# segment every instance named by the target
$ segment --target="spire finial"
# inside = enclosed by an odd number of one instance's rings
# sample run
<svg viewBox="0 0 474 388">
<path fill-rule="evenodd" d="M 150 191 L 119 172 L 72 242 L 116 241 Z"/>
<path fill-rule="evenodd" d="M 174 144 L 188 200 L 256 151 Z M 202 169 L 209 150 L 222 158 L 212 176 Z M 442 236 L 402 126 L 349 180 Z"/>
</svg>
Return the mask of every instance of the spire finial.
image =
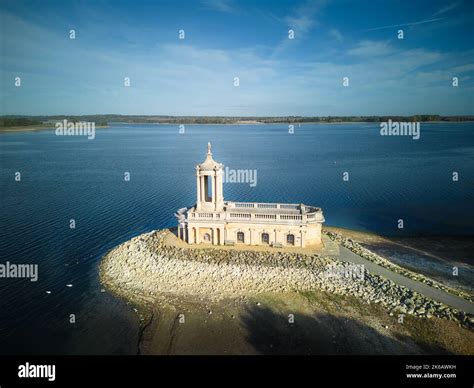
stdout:
<svg viewBox="0 0 474 388">
<path fill-rule="evenodd" d="M 212 155 L 211 150 L 211 144 L 212 143 L 208 142 L 207 147 L 207 153 L 208 155 Z"/>
</svg>

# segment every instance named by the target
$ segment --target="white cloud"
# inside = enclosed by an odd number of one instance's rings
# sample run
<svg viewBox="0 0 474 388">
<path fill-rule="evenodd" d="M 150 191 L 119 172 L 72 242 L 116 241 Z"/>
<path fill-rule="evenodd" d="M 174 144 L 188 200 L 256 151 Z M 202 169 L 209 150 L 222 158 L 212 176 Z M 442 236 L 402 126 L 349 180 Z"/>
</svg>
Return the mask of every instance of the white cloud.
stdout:
<svg viewBox="0 0 474 388">
<path fill-rule="evenodd" d="M 158 45 L 147 51 L 136 51 L 132 53 L 120 46 L 110 46 L 106 51 L 100 46 L 89 46 L 82 37 L 75 42 L 71 42 L 59 33 L 20 20 L 8 18 L 8 29 L 19 33 L 4 37 L 5 53 L 0 70 L 2 78 L 10 80 L 12 73 L 23 66 L 31 72 L 25 79 L 22 97 L 14 88 L 2 88 L 5 112 L 45 114 L 71 113 L 100 113 L 198 115 L 232 114 L 239 115 L 329 114 L 333 115 L 354 114 L 407 113 L 411 110 L 429 109 L 434 99 L 439 104 L 447 99 L 446 86 L 452 76 L 459 75 L 464 84 L 456 93 L 472 93 L 472 88 L 467 83 L 474 70 L 472 63 L 472 51 L 444 53 L 425 49 L 399 49 L 385 41 L 363 40 L 351 46 L 347 41 L 348 50 L 318 62 L 302 59 L 294 62 L 290 56 L 272 57 L 268 51 L 257 47 L 216 49 L 203 46 L 191 45 L 186 42 Z M 454 94 L 448 102 L 446 113 L 457 103 L 460 107 L 456 112 L 462 112 L 468 100 Z M 132 88 L 124 88 L 122 82 L 124 75 L 131 76 Z M 350 76 L 350 88 L 342 88 L 343 76 Z M 239 88 L 233 87 L 233 76 L 239 76 L 242 84 Z M 38 37 L 49 44 L 37 45 Z M 309 28 L 307 22 L 301 22 L 302 29 Z"/>
<path fill-rule="evenodd" d="M 297 7 L 287 16 L 279 20 L 284 24 L 286 29 L 292 29 L 294 32 L 295 38 L 291 40 L 286 37 L 279 43 L 272 53 L 272 57 L 276 57 L 282 54 L 290 47 L 302 41 L 314 26 L 318 25 L 317 15 L 321 8 L 328 1 L 324 0 L 309 0 Z"/>
<path fill-rule="evenodd" d="M 379 41 L 364 40 L 360 42 L 355 46 L 347 51 L 349 55 L 361 57 L 369 57 L 384 56 L 393 53 L 394 49 L 390 46 L 389 42 Z"/>
</svg>

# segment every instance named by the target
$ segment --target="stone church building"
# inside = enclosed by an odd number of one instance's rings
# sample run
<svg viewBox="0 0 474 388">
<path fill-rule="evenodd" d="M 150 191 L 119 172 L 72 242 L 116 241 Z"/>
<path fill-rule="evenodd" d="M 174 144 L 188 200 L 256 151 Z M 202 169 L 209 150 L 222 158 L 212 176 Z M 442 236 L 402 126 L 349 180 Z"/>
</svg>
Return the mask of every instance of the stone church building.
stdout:
<svg viewBox="0 0 474 388">
<path fill-rule="evenodd" d="M 223 192 L 223 165 L 213 160 L 210 143 L 208 143 L 207 155 L 204 162 L 196 166 L 196 183 L 197 201 L 195 206 L 189 209 L 181 209 L 176 215 L 179 221 L 178 230 L 178 237 L 190 244 L 234 245 L 238 244 L 251 245 L 266 245 L 276 247 L 305 247 L 321 244 L 321 224 L 325 221 L 321 208 L 300 204 L 294 204 L 239 202 L 224 201 Z"/>
</svg>

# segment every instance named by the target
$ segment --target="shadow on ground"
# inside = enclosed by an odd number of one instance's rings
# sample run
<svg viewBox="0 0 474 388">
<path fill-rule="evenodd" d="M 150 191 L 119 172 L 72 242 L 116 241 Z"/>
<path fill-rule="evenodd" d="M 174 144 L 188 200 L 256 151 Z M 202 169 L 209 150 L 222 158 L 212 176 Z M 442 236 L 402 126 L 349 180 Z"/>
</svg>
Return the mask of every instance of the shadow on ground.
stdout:
<svg viewBox="0 0 474 388">
<path fill-rule="evenodd" d="M 373 354 L 450 354 L 447 350 L 438 346 L 421 342 L 415 342 L 412 338 L 398 334 L 396 338 L 375 329 L 357 320 L 319 313 L 313 316 L 298 314 L 294 314 L 294 323 L 289 323 L 289 315 L 275 312 L 265 307 L 252 306 L 247 308 L 240 318 L 247 331 L 247 340 L 259 353 L 274 355 L 283 354 L 288 355 L 332 355 Z"/>
</svg>

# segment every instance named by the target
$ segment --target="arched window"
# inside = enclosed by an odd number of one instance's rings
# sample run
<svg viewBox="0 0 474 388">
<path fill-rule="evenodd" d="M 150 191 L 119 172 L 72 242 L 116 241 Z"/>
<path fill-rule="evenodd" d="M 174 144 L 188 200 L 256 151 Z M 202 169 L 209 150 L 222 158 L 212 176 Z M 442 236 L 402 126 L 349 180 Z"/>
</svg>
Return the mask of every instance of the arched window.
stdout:
<svg viewBox="0 0 474 388">
<path fill-rule="evenodd" d="M 245 239 L 244 232 L 237 232 L 237 242 L 242 243 L 246 242 L 244 241 Z"/>
<path fill-rule="evenodd" d="M 292 234 L 288 234 L 287 237 L 287 245 L 289 245 L 294 246 L 295 242 L 295 236 Z"/>
<path fill-rule="evenodd" d="M 269 244 L 269 234 L 267 233 L 262 233 L 261 237 L 263 245 L 264 244 Z"/>
</svg>

